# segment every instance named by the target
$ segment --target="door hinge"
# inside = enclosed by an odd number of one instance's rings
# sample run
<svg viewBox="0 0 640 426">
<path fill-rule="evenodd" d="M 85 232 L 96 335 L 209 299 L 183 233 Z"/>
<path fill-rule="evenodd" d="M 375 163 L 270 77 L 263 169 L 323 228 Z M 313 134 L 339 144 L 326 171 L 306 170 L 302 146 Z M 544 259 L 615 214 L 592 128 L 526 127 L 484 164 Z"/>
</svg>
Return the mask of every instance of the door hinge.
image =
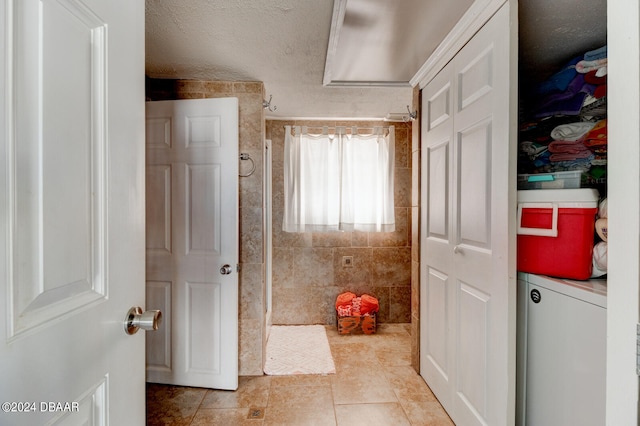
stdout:
<svg viewBox="0 0 640 426">
<path fill-rule="evenodd" d="M 240 264 L 236 264 L 236 272 L 239 273 L 241 269 Z"/>
<path fill-rule="evenodd" d="M 637 357 L 636 364 L 636 373 L 639 377 L 640 375 L 640 324 L 637 324 L 637 332 L 636 341 L 637 345 L 636 356 Z"/>
</svg>

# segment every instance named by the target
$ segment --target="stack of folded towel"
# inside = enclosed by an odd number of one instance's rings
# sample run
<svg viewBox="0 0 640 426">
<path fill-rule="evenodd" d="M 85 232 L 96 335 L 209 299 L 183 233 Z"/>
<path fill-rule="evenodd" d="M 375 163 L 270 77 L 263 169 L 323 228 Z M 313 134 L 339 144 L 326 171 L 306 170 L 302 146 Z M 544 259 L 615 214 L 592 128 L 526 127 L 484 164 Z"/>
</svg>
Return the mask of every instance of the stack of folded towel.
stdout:
<svg viewBox="0 0 640 426">
<path fill-rule="evenodd" d="M 335 306 L 339 317 L 352 316 L 367 316 L 375 314 L 379 311 L 379 301 L 373 296 L 366 294 L 359 296 L 351 292 L 346 292 L 341 294 L 337 297 Z"/>
<path fill-rule="evenodd" d="M 583 171 L 583 186 L 597 187 L 606 183 L 607 157 L 606 97 L 607 89 L 607 47 L 603 46 L 572 59 L 556 73 L 530 90 L 530 98 L 523 102 L 522 119 L 520 127 L 518 173 L 525 174 L 550 173 L 566 171 Z"/>
<path fill-rule="evenodd" d="M 570 60 L 561 69 L 546 80 L 536 86 L 534 92 L 538 96 L 534 106 L 533 115 L 538 118 L 562 115 L 576 116 L 591 111 L 594 103 L 599 99 L 606 97 L 607 69 L 607 46 L 587 52 Z"/>
</svg>

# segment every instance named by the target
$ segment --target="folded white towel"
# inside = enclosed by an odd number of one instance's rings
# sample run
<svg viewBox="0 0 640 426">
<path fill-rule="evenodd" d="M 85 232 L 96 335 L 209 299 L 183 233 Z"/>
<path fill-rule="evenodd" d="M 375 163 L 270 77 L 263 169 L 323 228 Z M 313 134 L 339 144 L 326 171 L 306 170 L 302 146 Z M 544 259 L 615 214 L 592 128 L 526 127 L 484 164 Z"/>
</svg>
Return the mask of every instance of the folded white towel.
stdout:
<svg viewBox="0 0 640 426">
<path fill-rule="evenodd" d="M 555 140 L 574 141 L 579 139 L 592 129 L 596 124 L 592 122 L 575 122 L 560 125 L 554 128 L 551 133 L 551 137 Z"/>
</svg>

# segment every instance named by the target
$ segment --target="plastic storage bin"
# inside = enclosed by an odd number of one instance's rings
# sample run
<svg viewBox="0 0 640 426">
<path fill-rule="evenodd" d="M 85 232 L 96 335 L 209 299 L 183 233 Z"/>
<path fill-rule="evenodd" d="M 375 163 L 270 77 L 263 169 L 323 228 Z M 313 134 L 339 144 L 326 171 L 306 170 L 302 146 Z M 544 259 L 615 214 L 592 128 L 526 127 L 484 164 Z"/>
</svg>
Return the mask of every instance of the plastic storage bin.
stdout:
<svg viewBox="0 0 640 426">
<path fill-rule="evenodd" d="M 547 189 L 549 190 L 518 191 L 517 266 L 518 271 L 581 280 L 589 279 L 592 271 L 592 257 L 594 241 L 594 227 L 598 201 L 598 192 L 594 189 L 567 189 L 559 190 Z"/>
<path fill-rule="evenodd" d="M 519 190 L 536 189 L 575 189 L 580 188 L 581 185 L 582 171 L 566 171 L 562 172 L 541 174 L 518 174 L 518 184 L 517 186 Z"/>
</svg>

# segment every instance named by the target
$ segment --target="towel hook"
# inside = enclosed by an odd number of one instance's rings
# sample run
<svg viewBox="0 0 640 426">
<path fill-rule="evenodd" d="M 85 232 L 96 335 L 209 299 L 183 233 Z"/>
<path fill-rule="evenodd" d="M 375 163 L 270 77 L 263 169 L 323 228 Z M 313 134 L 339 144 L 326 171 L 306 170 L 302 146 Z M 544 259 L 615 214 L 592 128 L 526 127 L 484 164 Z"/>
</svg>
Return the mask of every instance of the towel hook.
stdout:
<svg viewBox="0 0 640 426">
<path fill-rule="evenodd" d="M 409 105 L 407 105 L 408 117 L 406 117 L 405 121 L 414 121 L 417 117 L 417 110 L 412 112 L 410 109 Z"/>
<path fill-rule="evenodd" d="M 271 106 L 272 96 L 270 94 L 269 101 L 263 100 L 263 108 L 267 109 L 272 112 L 274 112 L 277 108 L 278 107 L 274 105 L 273 107 Z"/>
<path fill-rule="evenodd" d="M 239 173 L 240 178 L 241 177 L 248 177 L 252 175 L 255 171 L 256 167 L 254 160 L 252 159 L 248 153 L 242 153 L 238 156 L 240 160 L 247 160 L 251 161 L 252 167 L 250 171 L 246 174 Z"/>
</svg>

